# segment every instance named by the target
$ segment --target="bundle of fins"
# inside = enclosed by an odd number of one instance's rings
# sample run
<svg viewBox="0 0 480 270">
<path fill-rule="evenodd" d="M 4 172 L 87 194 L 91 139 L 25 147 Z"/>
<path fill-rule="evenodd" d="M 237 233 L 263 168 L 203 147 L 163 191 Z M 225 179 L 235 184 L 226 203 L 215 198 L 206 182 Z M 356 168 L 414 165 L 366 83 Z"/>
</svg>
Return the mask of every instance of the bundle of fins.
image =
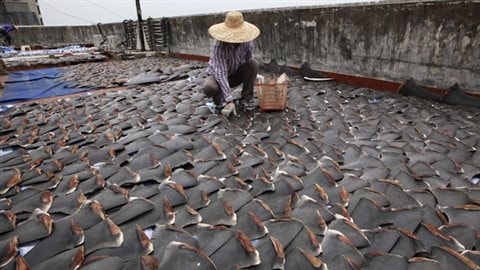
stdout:
<svg viewBox="0 0 480 270">
<path fill-rule="evenodd" d="M 480 96 L 475 96 L 469 94 L 456 83 L 452 87 L 448 88 L 446 92 L 442 94 L 431 91 L 426 88 L 419 85 L 417 83 L 413 78 L 411 78 L 401 85 L 399 89 L 399 93 L 408 96 L 414 96 L 435 101 L 441 102 L 452 105 L 469 106 L 476 107 L 480 107 Z"/>
</svg>

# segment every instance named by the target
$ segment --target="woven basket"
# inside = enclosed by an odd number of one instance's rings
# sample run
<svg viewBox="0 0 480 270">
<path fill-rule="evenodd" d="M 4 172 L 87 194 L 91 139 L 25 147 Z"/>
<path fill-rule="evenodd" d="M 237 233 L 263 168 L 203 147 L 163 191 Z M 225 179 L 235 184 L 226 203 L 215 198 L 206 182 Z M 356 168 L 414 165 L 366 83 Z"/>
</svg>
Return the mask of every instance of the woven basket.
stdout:
<svg viewBox="0 0 480 270">
<path fill-rule="evenodd" d="M 260 110 L 265 111 L 280 111 L 286 109 L 287 99 L 287 92 L 288 84 L 289 83 L 285 82 L 281 84 L 256 84 L 256 90 L 259 101 Z"/>
</svg>

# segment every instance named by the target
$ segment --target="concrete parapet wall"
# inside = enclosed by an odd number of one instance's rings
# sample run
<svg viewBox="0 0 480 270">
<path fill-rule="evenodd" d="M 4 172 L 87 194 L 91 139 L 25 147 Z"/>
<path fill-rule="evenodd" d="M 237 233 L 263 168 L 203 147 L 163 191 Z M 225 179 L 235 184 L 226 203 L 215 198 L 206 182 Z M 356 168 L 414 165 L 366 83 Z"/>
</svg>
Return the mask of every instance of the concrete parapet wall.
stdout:
<svg viewBox="0 0 480 270">
<path fill-rule="evenodd" d="M 266 63 L 273 59 L 291 66 L 299 66 L 307 60 L 314 69 L 325 71 L 400 82 L 412 77 L 419 83 L 427 86 L 446 88 L 457 82 L 462 88 L 480 93 L 480 4 L 480 0 L 428 1 L 388 1 L 375 3 L 260 10 L 243 11 L 245 19 L 257 25 L 262 33 L 255 42 L 256 48 L 255 56 Z M 207 32 L 210 25 L 223 21 L 225 13 L 169 18 L 171 31 L 170 42 L 170 52 L 204 56 L 209 56 L 211 40 Z M 21 27 L 19 32 L 13 34 L 14 43 L 18 46 L 25 45 L 93 44 L 93 36 L 100 34 L 96 25 L 88 26 L 42 27 Z M 118 35 L 122 41 L 125 37 L 123 23 L 101 25 L 105 36 Z"/>
<path fill-rule="evenodd" d="M 89 26 L 29 26 L 19 27 L 19 31 L 12 33 L 13 42 L 16 46 L 29 45 L 33 48 L 37 45 L 44 47 L 54 47 L 77 44 L 82 45 L 93 45 L 94 41 L 94 35 L 99 35 L 101 34 L 97 25 L 93 25 Z M 102 33 L 106 36 L 114 35 L 118 36 L 123 40 L 125 36 L 123 24 L 121 23 L 114 23 L 112 24 L 102 24 L 100 25 Z"/>
<path fill-rule="evenodd" d="M 480 22 L 480 1 L 434 1 L 414 2 L 408 1 L 401 3 L 386 3 L 345 5 L 337 6 L 266 10 L 244 12 L 245 19 L 257 25 L 261 30 L 261 35 L 256 41 L 256 57 L 268 62 L 272 59 L 294 66 L 299 66 L 307 60 L 314 69 L 396 81 L 403 81 L 413 76 L 421 84 L 438 87 L 447 88 L 456 82 L 471 91 L 480 92 Z M 172 33 L 172 51 L 185 54 L 208 55 L 211 40 L 207 33 L 208 26 L 223 21 L 224 14 L 211 14 L 199 16 L 170 18 Z"/>
</svg>

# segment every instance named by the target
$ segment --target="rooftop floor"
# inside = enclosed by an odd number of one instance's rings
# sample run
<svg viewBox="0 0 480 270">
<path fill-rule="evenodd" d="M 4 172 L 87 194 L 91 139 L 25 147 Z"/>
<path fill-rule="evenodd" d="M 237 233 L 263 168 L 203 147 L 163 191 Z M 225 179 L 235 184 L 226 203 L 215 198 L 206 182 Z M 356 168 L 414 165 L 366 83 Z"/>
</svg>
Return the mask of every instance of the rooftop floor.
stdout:
<svg viewBox="0 0 480 270">
<path fill-rule="evenodd" d="M 266 269 L 366 269 L 441 269 L 477 269 L 480 264 L 480 153 L 480 109 L 454 106 L 332 82 L 308 82 L 296 77 L 290 78 L 288 108 L 281 112 L 249 111 L 228 119 L 210 112 L 200 88 L 204 77 L 204 63 L 171 59 L 146 58 L 119 62 L 91 63 L 69 67 L 64 79 L 84 85 L 109 86 L 112 82 L 155 71 L 162 73 L 167 82 L 133 86 L 113 92 L 91 93 L 48 101 L 22 104 L 1 113 L 0 155 L 0 249 L 6 270 L 25 263 L 34 269 L 64 269 L 78 265 L 84 269 L 150 269 L 235 269 L 239 268 Z M 33 244 L 34 248 L 26 253 L 22 247 Z"/>
</svg>

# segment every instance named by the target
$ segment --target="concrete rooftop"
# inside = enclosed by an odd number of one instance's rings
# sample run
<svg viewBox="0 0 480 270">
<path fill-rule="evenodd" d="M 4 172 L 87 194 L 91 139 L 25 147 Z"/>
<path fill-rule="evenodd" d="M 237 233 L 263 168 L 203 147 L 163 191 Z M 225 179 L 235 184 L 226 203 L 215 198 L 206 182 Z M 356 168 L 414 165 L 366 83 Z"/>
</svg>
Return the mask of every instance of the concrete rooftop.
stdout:
<svg viewBox="0 0 480 270">
<path fill-rule="evenodd" d="M 316 269 L 480 269 L 480 153 L 480 109 L 456 106 L 332 82 L 307 82 L 299 77 L 292 77 L 289 86 L 288 108 L 281 112 L 241 111 L 239 117 L 227 118 L 211 113 L 205 105 L 207 100 L 199 90 L 204 76 L 204 63 L 174 59 L 146 58 L 136 60 L 85 64 L 68 67 L 63 79 L 81 84 L 106 87 L 139 74 L 158 71 L 167 82 L 135 86 L 114 91 L 98 92 L 19 105 L 1 113 L 0 130 L 0 250 L 3 269 L 78 269 Z M 35 245 L 27 254 L 23 247 Z"/>
</svg>

